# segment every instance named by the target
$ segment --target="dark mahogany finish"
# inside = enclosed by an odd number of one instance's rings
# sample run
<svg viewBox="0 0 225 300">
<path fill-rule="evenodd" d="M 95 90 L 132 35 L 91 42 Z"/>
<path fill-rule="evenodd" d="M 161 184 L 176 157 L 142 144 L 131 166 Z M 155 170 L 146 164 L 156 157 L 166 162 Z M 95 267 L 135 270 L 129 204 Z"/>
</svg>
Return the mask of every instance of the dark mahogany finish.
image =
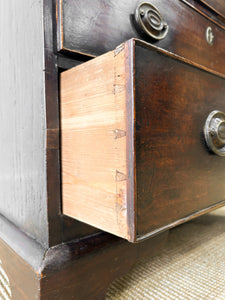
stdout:
<svg viewBox="0 0 225 300">
<path fill-rule="evenodd" d="M 200 2 L 204 3 L 213 9 L 222 16 L 225 17 L 225 13 L 224 0 L 200 0 Z"/>
<path fill-rule="evenodd" d="M 210 153 L 205 144 L 202 134 L 205 121 L 210 112 L 214 110 L 220 110 L 225 112 L 224 96 L 225 92 L 225 79 L 200 68 L 186 63 L 181 59 L 177 59 L 173 56 L 144 45 L 138 43 L 135 49 L 135 93 L 136 139 L 137 205 L 138 209 L 137 231 L 140 236 L 159 229 L 170 223 L 176 224 L 178 220 L 193 214 L 205 208 L 225 200 L 225 162 L 224 158 Z"/>
<path fill-rule="evenodd" d="M 76 55 L 76 59 L 57 54 L 55 47 L 56 40 L 55 31 L 55 1 L 49 0 L 27 4 L 25 0 L 18 2 L 10 0 L 0 4 L 2 13 L 1 23 L 4 30 L 0 38 L 1 42 L 8 47 L 7 51 L 2 47 L 2 59 L 0 63 L 3 70 L 1 82 L 1 94 L 4 99 L 1 103 L 1 126 L 2 136 L 1 159 L 0 241 L 0 255 L 1 265 L 8 276 L 13 300 L 48 299 L 74 299 L 83 299 L 84 294 L 80 293 L 81 288 L 86 294 L 84 299 L 102 298 L 107 287 L 111 280 L 127 271 L 136 261 L 138 257 L 147 254 L 156 254 L 165 241 L 166 235 L 157 237 L 143 244 L 132 247 L 129 243 L 108 234 L 96 234 L 99 230 L 62 215 L 61 210 L 60 145 L 60 129 L 59 120 L 60 114 L 58 94 L 58 76 L 60 71 L 86 61 L 87 57 Z M 70 244 L 61 245 L 69 240 Z M 90 272 L 96 276 L 89 276 Z"/>
<path fill-rule="evenodd" d="M 199 13 L 212 22 L 216 24 L 222 28 L 225 29 L 225 18 L 219 14 L 218 13 L 213 7 L 211 7 L 203 2 L 202 2 L 199 0 L 180 0 L 183 2 L 188 5 L 194 9 Z"/>
<path fill-rule="evenodd" d="M 215 110 L 225 112 L 225 77 L 178 56 L 139 40 L 131 39 L 118 47 L 115 51 L 111 51 L 83 65 L 65 72 L 61 78 L 62 112 L 62 134 L 63 206 L 65 214 L 131 241 L 136 242 L 177 225 L 225 203 L 225 159 L 210 152 L 204 141 L 203 130 L 208 115 Z M 98 176 L 99 169 L 106 173 L 115 167 L 120 158 L 118 153 L 114 154 L 113 149 L 119 149 L 119 154 L 125 150 L 110 142 L 115 140 L 114 136 L 102 148 L 101 162 L 105 168 L 100 169 L 92 154 L 99 153 L 98 146 L 117 125 L 108 128 L 104 123 L 99 123 L 98 113 L 104 114 L 104 105 L 112 102 L 113 109 L 107 111 L 107 117 L 114 117 L 114 105 L 116 101 L 127 104 L 124 113 L 126 117 L 125 125 L 120 125 L 126 132 L 126 158 L 123 162 L 126 166 L 125 172 L 126 184 L 121 193 L 124 197 L 121 211 L 126 211 L 126 214 L 118 214 L 116 209 L 118 201 L 116 196 L 107 202 L 109 195 L 105 192 L 100 198 L 98 189 L 91 189 L 92 193 L 88 194 L 88 189 L 95 185 L 102 188 L 109 182 L 103 177 Z M 126 78 L 126 82 L 120 82 L 121 89 L 116 94 L 119 100 L 114 100 L 113 88 L 116 84 L 116 77 Z M 106 158 L 110 156 L 113 163 L 108 167 Z M 86 125 L 92 115 L 92 124 Z M 113 213 L 117 216 L 107 222 Z M 118 227 L 118 218 L 124 226 Z M 120 56 L 126 58 L 114 62 Z M 80 78 L 79 84 L 75 86 L 77 78 Z M 97 108 L 97 118 L 93 112 Z M 93 177 L 96 181 L 90 184 Z M 88 173 L 91 165 L 92 173 Z"/>
<path fill-rule="evenodd" d="M 55 8 L 54 1 L 49 0 L 44 2 L 44 19 L 45 71 L 45 78 L 46 118 L 46 146 L 47 168 L 47 197 L 46 202 L 48 217 L 48 226 L 46 229 L 46 233 L 48 230 L 49 246 L 53 246 L 69 240 L 98 232 L 98 230 L 83 223 L 79 222 L 61 214 L 61 182 L 60 151 L 60 112 L 58 94 L 59 85 L 58 80 L 59 72 L 72 66 L 82 62 L 81 57 L 76 60 L 61 56 L 57 56 L 54 50 L 56 41 L 54 33 L 55 27 L 55 16 L 56 12 Z M 38 218 L 38 210 L 36 210 L 37 216 Z M 87 60 L 84 57 L 83 60 Z"/>
<path fill-rule="evenodd" d="M 58 54 L 56 31 L 60 29 L 59 0 L 26 1 L 7 0 L 0 3 L 2 29 L 0 37 L 1 43 L 1 69 L 3 70 L 1 80 L 1 142 L 1 170 L 0 229 L 0 258 L 4 269 L 9 278 L 13 300 L 47 299 L 51 300 L 62 299 L 102 299 L 110 281 L 128 271 L 140 256 L 157 254 L 166 240 L 167 232 L 135 245 L 105 233 L 101 233 L 96 229 L 62 215 L 61 210 L 60 143 L 60 111 L 58 95 L 59 86 L 58 81 L 59 72 L 91 59 L 86 54 L 97 55 L 115 47 L 123 40 L 133 37 L 140 37 L 130 20 L 132 13 L 138 2 L 134 0 L 130 1 L 116 1 L 118 17 L 110 16 L 114 9 L 110 10 L 107 4 L 114 1 L 102 1 L 103 15 L 100 15 L 102 22 L 96 25 L 96 1 L 79 1 L 80 6 L 88 2 L 82 10 L 74 6 L 75 0 L 61 0 L 66 14 L 71 10 L 71 17 L 67 21 L 67 26 L 74 26 L 74 21 L 78 20 L 79 30 L 74 36 L 74 31 L 68 32 L 68 42 L 71 38 L 80 45 L 79 52 L 85 52 L 84 56 L 67 51 Z M 190 59 L 188 52 L 197 61 L 220 72 L 225 69 L 221 59 L 224 55 L 224 42 L 219 42 L 224 34 L 222 23 L 218 27 L 192 10 L 186 5 L 176 0 L 165 1 L 171 4 L 163 14 L 172 21 L 168 39 L 156 44 L 175 52 L 182 48 Z M 216 34 L 214 47 L 209 46 L 204 39 L 205 27 L 211 25 Z M 104 32 L 109 32 L 112 24 L 117 26 L 108 39 Z M 224 12 L 223 1 L 208 1 L 208 4 L 219 3 Z M 180 16 L 173 8 L 175 4 L 182 8 Z M 97 25 L 103 28 L 100 35 L 93 30 Z M 159 167 L 158 154 L 154 152 L 156 163 L 156 172 Z M 185 22 L 185 33 L 180 28 L 181 21 Z M 139 232 L 145 233 L 144 221 Z M 154 0 L 154 3 L 164 10 L 159 1 Z M 146 204 L 144 200 L 138 210 L 141 211 Z M 202 143 L 202 153 L 206 156 L 205 147 Z M 90 14 L 95 15 L 91 23 L 89 18 Z M 188 48 L 189 40 L 191 38 L 192 48 Z M 208 17 L 212 16 L 216 18 L 209 9 Z M 181 92 L 182 73 L 179 78 Z M 217 157 L 210 156 L 214 162 Z M 215 87 L 215 83 L 210 83 L 211 87 Z M 215 108 L 212 100 L 211 109 Z M 193 84 L 198 88 L 197 81 Z M 201 161 L 195 161 L 201 166 Z M 145 176 L 139 172 L 139 177 Z M 220 10 L 219 5 L 215 9 Z M 173 204 L 171 199 L 171 209 Z"/>
<path fill-rule="evenodd" d="M 169 31 L 167 36 L 161 41 L 155 41 L 147 36 L 142 34 L 135 24 L 134 19 L 134 12 L 140 1 L 135 0 L 131 1 L 121 0 L 123 1 L 91 0 L 86 1 L 78 0 L 63 0 L 58 2 L 58 51 L 64 51 L 75 52 L 86 54 L 92 56 L 96 56 L 113 49 L 121 43 L 133 37 L 140 38 L 157 46 L 196 62 L 209 68 L 221 73 L 225 74 L 225 67 L 223 61 L 225 54 L 225 49 L 223 45 L 225 41 L 225 33 L 222 25 L 218 26 L 210 21 L 211 14 L 215 22 L 215 15 L 209 13 L 207 18 L 200 14 L 195 10 L 188 7 L 183 1 L 165 0 L 155 0 L 149 1 L 158 8 L 169 26 Z M 205 33 L 208 26 L 211 26 L 215 36 L 214 46 L 210 46 L 206 41 Z M 193 8 L 199 8 L 194 6 Z"/>
<path fill-rule="evenodd" d="M 114 236 L 105 233 L 101 233 L 96 235 L 87 237 L 81 240 L 76 240 L 50 248 L 47 250 L 42 247 L 35 241 L 29 238 L 10 223 L 0 217 L 0 222 L 1 230 L 5 231 L 0 233 L 0 250 L 1 264 L 6 273 L 8 278 L 13 300 L 29 300 L 38 299 L 59 300 L 70 299 L 83 300 L 104 299 L 107 288 L 113 279 L 126 273 L 140 257 L 156 255 L 160 249 L 164 246 L 168 232 L 157 236 L 143 243 L 134 245 L 124 241 Z"/>
</svg>

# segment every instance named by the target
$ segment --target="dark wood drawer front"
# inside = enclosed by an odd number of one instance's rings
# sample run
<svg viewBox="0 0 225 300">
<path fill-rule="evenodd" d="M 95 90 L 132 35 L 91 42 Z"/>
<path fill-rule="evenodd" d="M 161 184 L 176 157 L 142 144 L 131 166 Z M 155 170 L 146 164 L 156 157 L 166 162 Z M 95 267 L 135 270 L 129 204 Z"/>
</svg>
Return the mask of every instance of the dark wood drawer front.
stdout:
<svg viewBox="0 0 225 300">
<path fill-rule="evenodd" d="M 152 0 L 151 3 L 156 6 L 169 26 L 169 30 L 167 35 L 163 40 L 156 41 L 141 33 L 134 21 L 134 12 L 140 2 L 135 0 L 131 1 L 121 0 L 122 1 L 110 0 L 89 0 L 85 1 L 81 0 L 61 0 L 58 8 L 59 12 L 58 25 L 58 51 L 64 50 L 86 54 L 92 56 L 97 56 L 111 50 L 124 41 L 134 37 L 143 39 L 160 47 L 221 73 L 225 74 L 225 66 L 224 62 L 225 52 L 225 34 L 224 30 L 210 21 L 181 1 L 177 0 Z M 208 44 L 206 40 L 206 31 L 208 27 L 212 27 L 212 33 L 214 37 L 213 45 Z"/>
<path fill-rule="evenodd" d="M 208 116 L 213 110 L 225 111 L 225 79 L 201 68 L 194 64 L 187 63 L 184 59 L 140 41 L 130 40 L 115 50 L 63 73 L 61 79 L 62 150 L 63 210 L 65 214 L 109 232 L 113 233 L 134 242 L 176 225 L 222 204 L 225 199 L 225 159 L 208 151 L 203 135 L 203 127 Z"/>
<path fill-rule="evenodd" d="M 210 7 L 210 8 L 214 10 L 223 17 L 225 18 L 225 4 L 224 0 L 201 0 L 199 1 L 205 4 Z"/>
<path fill-rule="evenodd" d="M 209 73 L 178 60 L 171 58 L 153 50 L 137 45 L 135 53 L 135 70 L 136 140 L 137 196 L 137 229 L 138 235 L 142 236 L 176 221 L 201 210 L 225 199 L 225 158 L 209 153 L 205 144 L 202 131 L 206 118 L 212 110 L 221 110 L 225 113 L 225 80 Z"/>
</svg>

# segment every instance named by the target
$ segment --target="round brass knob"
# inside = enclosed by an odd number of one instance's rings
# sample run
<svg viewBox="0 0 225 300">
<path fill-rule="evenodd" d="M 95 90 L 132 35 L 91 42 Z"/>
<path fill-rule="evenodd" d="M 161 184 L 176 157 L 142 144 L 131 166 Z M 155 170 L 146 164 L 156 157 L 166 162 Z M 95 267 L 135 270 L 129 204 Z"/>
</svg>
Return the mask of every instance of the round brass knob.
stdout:
<svg viewBox="0 0 225 300">
<path fill-rule="evenodd" d="M 211 151 L 220 156 L 225 156 L 225 113 L 215 110 L 210 113 L 205 123 L 204 130 L 204 134 L 207 145 Z"/>
<path fill-rule="evenodd" d="M 167 35 L 169 27 L 165 21 L 164 20 L 160 12 L 156 7 L 149 3 L 141 3 L 137 8 L 135 12 L 135 19 L 138 25 L 144 33 L 148 34 L 150 37 L 156 40 L 160 40 L 164 38 Z"/>
</svg>

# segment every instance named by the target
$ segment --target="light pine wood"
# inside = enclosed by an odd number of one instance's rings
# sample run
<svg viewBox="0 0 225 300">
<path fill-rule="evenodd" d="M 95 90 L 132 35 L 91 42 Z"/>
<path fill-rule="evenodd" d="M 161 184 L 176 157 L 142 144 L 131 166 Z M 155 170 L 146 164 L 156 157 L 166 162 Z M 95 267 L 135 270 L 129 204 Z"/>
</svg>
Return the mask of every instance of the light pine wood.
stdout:
<svg viewBox="0 0 225 300">
<path fill-rule="evenodd" d="M 63 213 L 84 222 L 124 238 L 129 239 L 127 204 L 127 150 L 126 99 L 127 95 L 126 88 L 126 60 L 128 56 L 128 47 L 126 43 L 116 50 L 62 73 L 61 78 L 61 103 L 62 159 Z"/>
</svg>

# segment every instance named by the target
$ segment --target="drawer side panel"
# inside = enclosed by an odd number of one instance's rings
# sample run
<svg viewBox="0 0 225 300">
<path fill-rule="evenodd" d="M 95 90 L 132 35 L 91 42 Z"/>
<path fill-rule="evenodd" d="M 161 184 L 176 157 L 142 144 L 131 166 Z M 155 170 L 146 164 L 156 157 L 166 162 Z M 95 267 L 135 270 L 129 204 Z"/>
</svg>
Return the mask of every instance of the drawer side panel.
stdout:
<svg viewBox="0 0 225 300">
<path fill-rule="evenodd" d="M 62 176 L 63 198 L 63 213 L 74 218 L 122 237 L 128 238 L 127 209 L 127 163 L 126 134 L 127 130 L 126 119 L 126 83 L 125 60 L 128 49 L 123 45 L 122 47 L 63 73 L 61 77 L 61 109 L 62 131 Z"/>
</svg>

